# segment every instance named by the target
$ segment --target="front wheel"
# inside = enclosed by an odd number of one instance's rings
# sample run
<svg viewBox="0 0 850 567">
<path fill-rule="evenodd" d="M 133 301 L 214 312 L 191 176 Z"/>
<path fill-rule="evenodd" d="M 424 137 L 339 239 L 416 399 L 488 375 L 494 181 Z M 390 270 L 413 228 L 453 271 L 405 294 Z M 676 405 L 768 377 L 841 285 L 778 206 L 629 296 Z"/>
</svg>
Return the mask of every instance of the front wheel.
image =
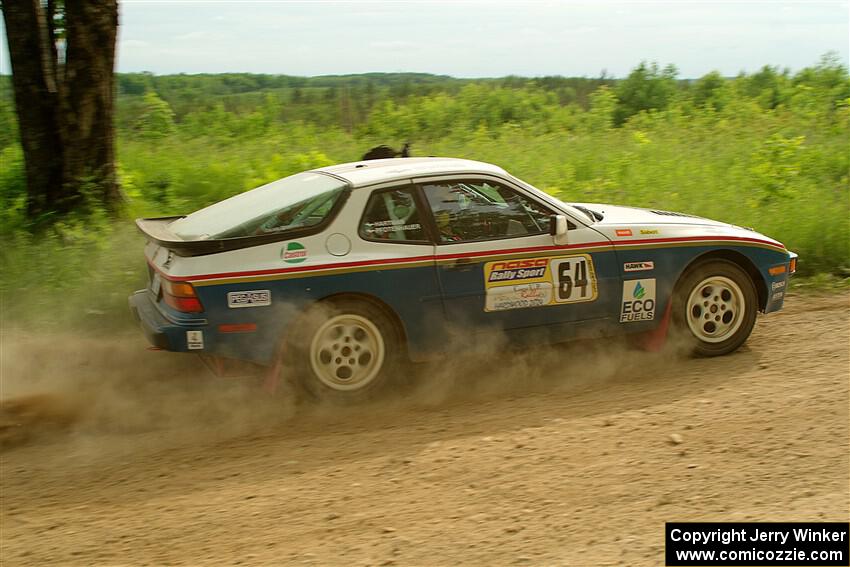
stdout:
<svg viewBox="0 0 850 567">
<path fill-rule="evenodd" d="M 749 337 L 754 326 L 757 313 L 757 294 L 750 276 L 735 263 L 724 260 L 708 260 L 690 269 L 678 283 L 674 294 L 673 317 L 675 328 L 692 343 L 694 354 L 701 356 L 717 356 L 727 354 L 739 348 Z"/>
<path fill-rule="evenodd" d="M 344 403 L 363 401 L 372 398 L 387 387 L 399 371 L 401 341 L 395 325 L 383 311 L 365 302 L 354 300 L 342 300 L 327 304 L 319 304 L 307 312 L 294 332 L 296 336 L 291 340 L 288 355 L 293 362 L 301 385 L 314 400 Z"/>
</svg>

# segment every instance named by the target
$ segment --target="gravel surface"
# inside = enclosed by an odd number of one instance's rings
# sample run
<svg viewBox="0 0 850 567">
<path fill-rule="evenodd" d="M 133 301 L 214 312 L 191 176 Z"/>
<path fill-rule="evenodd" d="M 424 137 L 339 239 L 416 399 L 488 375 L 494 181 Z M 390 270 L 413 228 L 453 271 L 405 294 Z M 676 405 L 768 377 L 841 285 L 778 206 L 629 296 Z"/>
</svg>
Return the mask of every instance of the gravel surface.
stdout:
<svg viewBox="0 0 850 567">
<path fill-rule="evenodd" d="M 6 337 L 3 348 L 2 477 L 2 565 L 663 565 L 664 521 L 847 521 L 850 516 L 850 397 L 850 294 L 788 297 L 785 311 L 760 318 L 749 344 L 733 355 L 712 359 L 690 359 L 628 350 L 620 344 L 594 343 L 420 366 L 415 386 L 405 399 L 349 410 L 296 405 L 286 391 L 275 398 L 264 397 L 250 380 L 211 379 L 200 371 L 195 357 L 148 352 L 134 335 L 102 341 L 55 337 Z"/>
</svg>

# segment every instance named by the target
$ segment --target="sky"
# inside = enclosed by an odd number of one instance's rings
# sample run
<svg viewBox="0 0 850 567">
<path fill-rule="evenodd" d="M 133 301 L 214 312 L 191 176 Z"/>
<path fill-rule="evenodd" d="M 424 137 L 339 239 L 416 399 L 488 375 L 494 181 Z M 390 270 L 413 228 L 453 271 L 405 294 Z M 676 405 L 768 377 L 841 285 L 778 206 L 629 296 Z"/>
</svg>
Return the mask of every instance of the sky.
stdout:
<svg viewBox="0 0 850 567">
<path fill-rule="evenodd" d="M 255 1 L 121 0 L 117 64 L 118 72 L 189 73 L 247 72 L 308 76 L 372 72 L 423 72 L 463 77 L 530 76 L 553 75 L 576 76 L 624 76 L 642 60 L 676 64 L 681 78 L 696 78 L 715 69 L 728 76 L 770 65 L 795 70 L 816 64 L 822 55 L 833 50 L 847 66 L 850 49 L 850 0 L 781 2 L 777 1 L 550 1 L 407 1 Z M 8 46 L 3 32 L 0 72 L 9 74 Z"/>
</svg>

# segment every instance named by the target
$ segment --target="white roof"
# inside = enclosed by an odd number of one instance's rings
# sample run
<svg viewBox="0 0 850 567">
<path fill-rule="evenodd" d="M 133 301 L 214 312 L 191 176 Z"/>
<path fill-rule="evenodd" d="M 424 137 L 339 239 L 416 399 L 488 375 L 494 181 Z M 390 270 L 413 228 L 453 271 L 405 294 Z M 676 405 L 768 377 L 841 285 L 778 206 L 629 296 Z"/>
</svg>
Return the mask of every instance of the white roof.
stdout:
<svg viewBox="0 0 850 567">
<path fill-rule="evenodd" d="M 336 165 L 320 168 L 315 171 L 326 172 L 344 178 L 355 187 L 391 181 L 431 175 L 448 174 L 467 174 L 478 173 L 506 175 L 505 171 L 500 167 L 487 163 L 457 158 L 437 157 L 426 157 L 422 158 L 394 158 L 362 161 Z"/>
</svg>

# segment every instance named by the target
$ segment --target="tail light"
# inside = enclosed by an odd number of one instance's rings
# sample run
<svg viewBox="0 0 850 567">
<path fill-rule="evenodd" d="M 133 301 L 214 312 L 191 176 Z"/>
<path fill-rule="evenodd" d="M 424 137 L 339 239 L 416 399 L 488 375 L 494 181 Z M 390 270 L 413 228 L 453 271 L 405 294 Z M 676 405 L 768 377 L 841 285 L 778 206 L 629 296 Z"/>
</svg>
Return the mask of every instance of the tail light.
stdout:
<svg viewBox="0 0 850 567">
<path fill-rule="evenodd" d="M 163 280 L 162 285 L 163 298 L 166 304 L 177 310 L 182 312 L 193 313 L 202 312 L 203 308 L 192 285 L 187 282 L 183 282 Z"/>
</svg>

